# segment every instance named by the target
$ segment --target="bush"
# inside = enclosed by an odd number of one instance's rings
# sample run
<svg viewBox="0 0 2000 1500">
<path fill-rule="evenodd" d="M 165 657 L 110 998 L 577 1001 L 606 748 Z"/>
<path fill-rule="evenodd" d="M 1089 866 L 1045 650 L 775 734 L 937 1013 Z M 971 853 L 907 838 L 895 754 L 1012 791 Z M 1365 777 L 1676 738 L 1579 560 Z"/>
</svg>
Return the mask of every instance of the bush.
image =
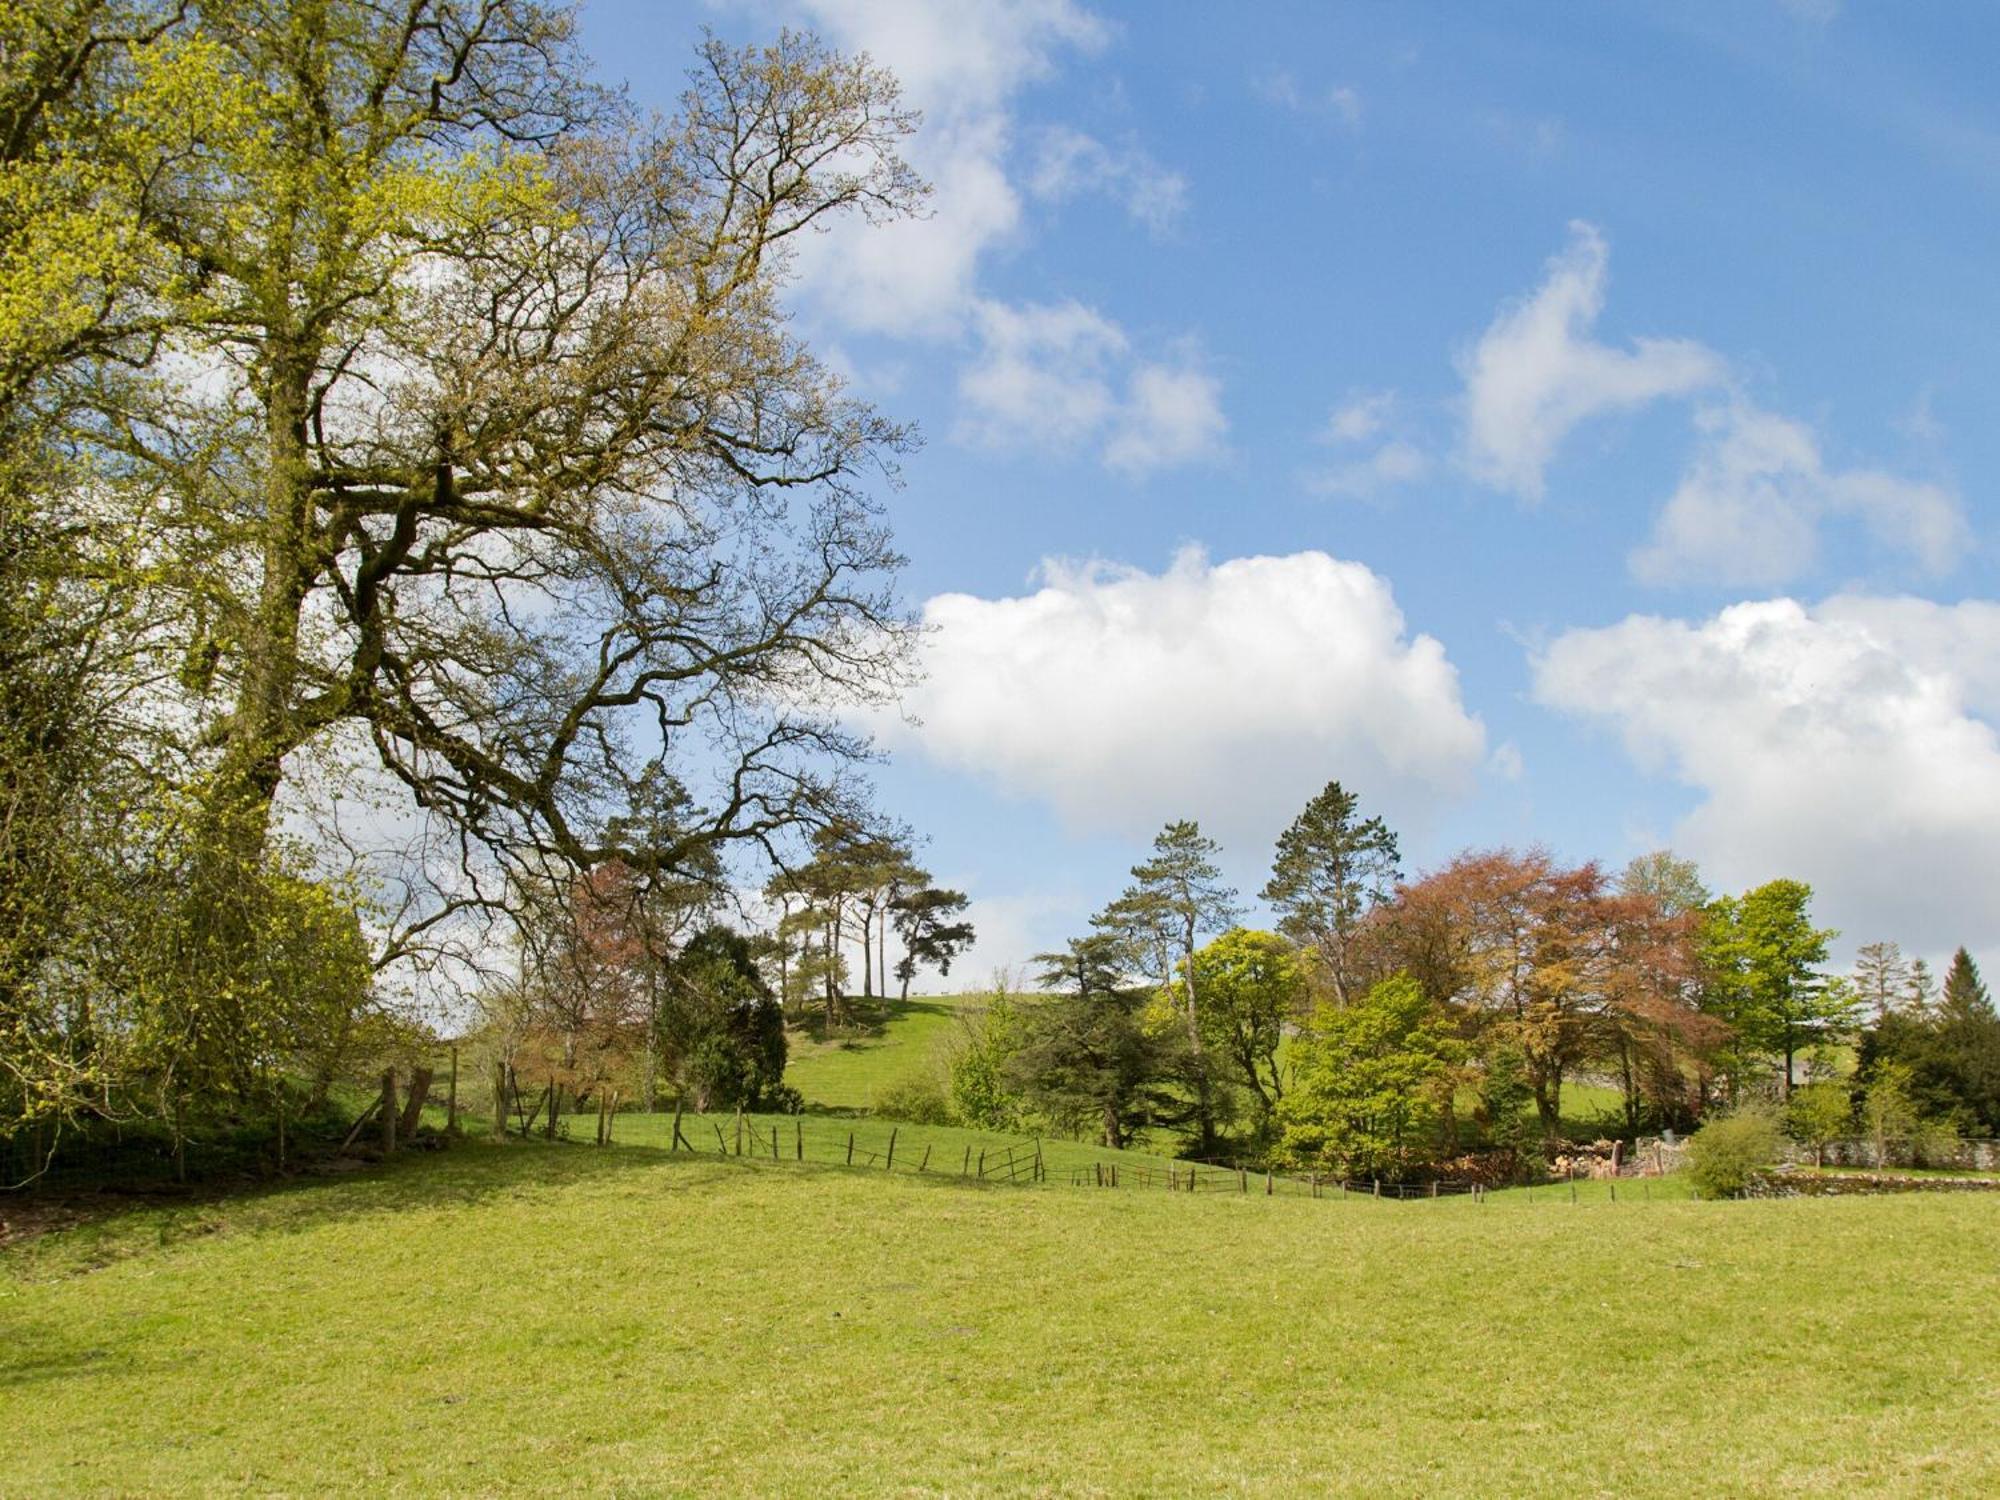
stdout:
<svg viewBox="0 0 2000 1500">
<path fill-rule="evenodd" d="M 1958 1166 L 1961 1141 L 1959 1130 L 1953 1122 L 1942 1120 L 1923 1120 L 1918 1123 L 1910 1134 L 1909 1149 L 1912 1165 L 1919 1168 L 1948 1169 Z"/>
<path fill-rule="evenodd" d="M 1753 1175 L 1776 1160 L 1782 1148 L 1783 1137 L 1776 1119 L 1760 1110 L 1745 1109 L 1706 1124 L 1688 1140 L 1689 1175 L 1697 1189 L 1706 1197 L 1725 1197 L 1740 1194 Z"/>
<path fill-rule="evenodd" d="M 874 1114 L 883 1118 L 921 1125 L 950 1125 L 956 1122 L 950 1103 L 943 1088 L 936 1079 L 927 1075 L 917 1075 L 887 1086 L 877 1094 L 873 1109 Z"/>
</svg>

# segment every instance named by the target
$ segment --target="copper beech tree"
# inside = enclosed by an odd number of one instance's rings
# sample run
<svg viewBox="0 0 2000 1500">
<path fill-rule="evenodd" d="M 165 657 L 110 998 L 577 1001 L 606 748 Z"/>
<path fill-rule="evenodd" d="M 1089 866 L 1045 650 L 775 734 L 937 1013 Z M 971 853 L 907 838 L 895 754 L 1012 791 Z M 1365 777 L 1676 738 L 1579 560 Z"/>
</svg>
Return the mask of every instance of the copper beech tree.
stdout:
<svg viewBox="0 0 2000 1500">
<path fill-rule="evenodd" d="M 1471 852 L 1401 890 L 1371 918 L 1367 940 L 1375 972 L 1410 974 L 1432 1002 L 1456 1008 L 1484 1048 L 1516 1048 L 1542 1131 L 1553 1136 L 1560 1124 L 1563 1082 L 1587 1066 L 1619 1078 L 1628 1126 L 1636 1128 L 1645 1114 L 1683 1122 L 1697 1110 L 1698 1062 L 1723 1029 L 1696 1007 L 1698 912 L 1673 909 L 1651 891 L 1623 888 L 1594 863 L 1564 868 L 1542 849 Z"/>
</svg>

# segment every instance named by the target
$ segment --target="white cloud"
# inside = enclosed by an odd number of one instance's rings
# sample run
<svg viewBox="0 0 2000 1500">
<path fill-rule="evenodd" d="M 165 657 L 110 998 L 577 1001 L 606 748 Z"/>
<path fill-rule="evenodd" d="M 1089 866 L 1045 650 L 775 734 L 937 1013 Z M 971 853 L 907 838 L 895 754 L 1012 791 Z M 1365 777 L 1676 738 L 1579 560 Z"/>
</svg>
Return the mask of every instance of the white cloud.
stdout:
<svg viewBox="0 0 2000 1500">
<path fill-rule="evenodd" d="M 1220 385 L 1189 352 L 1174 364 L 1133 359 L 1125 334 L 1114 322 L 1077 303 L 1011 305 L 987 301 L 978 307 L 979 352 L 961 371 L 959 389 L 965 411 L 954 432 L 960 440 L 991 447 L 1017 446 L 1058 453 L 1094 443 L 1107 467 L 1135 476 L 1165 467 L 1213 459 L 1221 454 L 1227 423 L 1220 406 Z"/>
<path fill-rule="evenodd" d="M 1114 323 L 1077 303 L 1013 306 L 989 301 L 980 305 L 977 318 L 981 341 L 979 356 L 961 370 L 959 387 L 966 414 L 957 428 L 960 439 L 995 447 L 1018 443 L 1068 449 L 1101 432 L 1117 405 L 1109 380 L 1109 365 L 1126 352 L 1126 338 Z"/>
<path fill-rule="evenodd" d="M 1327 779 L 1337 776 L 1394 819 L 1421 820 L 1443 798 L 1467 789 L 1485 755 L 1484 727 L 1461 703 L 1457 674 L 1436 638 L 1409 635 L 1388 583 L 1366 567 L 1315 551 L 1213 563 L 1190 547 L 1162 575 L 1106 564 L 1044 563 L 1040 589 L 1020 598 L 938 595 L 925 606 L 927 679 L 907 701 L 922 728 L 893 723 L 884 732 L 945 767 L 986 776 L 1008 793 L 1045 801 L 1072 827 L 1144 836 L 1170 817 L 1194 817 L 1233 847 L 1261 847 Z"/>
<path fill-rule="evenodd" d="M 1389 489 L 1419 481 L 1431 473 L 1431 460 L 1423 450 L 1407 440 L 1394 439 L 1385 443 L 1365 459 L 1336 465 L 1307 478 L 1307 487 L 1315 493 L 1342 498 L 1373 499 Z"/>
<path fill-rule="evenodd" d="M 1328 420 L 1327 435 L 1331 441 L 1346 443 L 1363 442 L 1382 431 L 1395 405 L 1395 393 L 1386 391 L 1356 395 L 1337 408 Z"/>
<path fill-rule="evenodd" d="M 1703 799 L 1672 833 L 1675 846 L 1699 859 L 1720 887 L 1737 891 L 1784 874 L 1812 883 L 1821 920 L 1842 930 L 1851 943 L 1890 937 L 1915 950 L 1936 953 L 1961 943 L 1991 951 L 2000 940 L 2000 605 L 1845 596 L 1810 607 L 1788 599 L 1735 605 L 1698 624 L 1637 615 L 1609 628 L 1569 630 L 1533 661 L 1535 696 L 1546 705 L 1615 727 L 1638 764 L 1698 789 Z"/>
<path fill-rule="evenodd" d="M 1689 340 L 1641 338 L 1622 351 L 1590 337 L 1606 296 L 1608 246 L 1592 225 L 1575 222 L 1567 249 L 1550 261 L 1546 281 L 1528 298 L 1503 310 L 1458 365 L 1464 381 L 1464 456 L 1469 471 L 1484 484 L 1533 500 L 1543 496 L 1546 470 L 1569 431 L 1597 414 L 1634 408 L 1662 397 L 1685 396 L 1723 380 L 1725 363 L 1703 345 Z"/>
<path fill-rule="evenodd" d="M 1018 230 L 1022 205 L 1004 166 L 1014 138 L 1013 98 L 1026 85 L 1050 74 L 1063 54 L 1097 52 L 1110 36 L 1104 22 L 1071 0 L 991 0 L 972 7 L 938 3 L 934 0 L 793 0 L 766 8 L 808 24 L 845 52 L 864 52 L 899 77 L 908 103 L 924 112 L 924 123 L 906 153 L 934 188 L 927 218 L 878 226 L 844 226 L 829 235 L 808 237 L 799 247 L 799 267 L 809 301 L 825 315 L 853 329 L 906 336 L 950 337 L 961 331 L 976 302 L 978 261 Z"/>
<path fill-rule="evenodd" d="M 1691 579 L 1728 584 L 1779 584 L 1803 575 L 1816 562 L 1823 521 L 1842 515 L 1860 520 L 1882 548 L 1904 553 L 1933 573 L 1948 571 L 1970 536 L 1958 495 L 1943 487 L 1872 470 L 1828 471 L 1814 433 L 1803 424 L 1740 402 L 1698 414 L 1699 447 L 1695 459 L 1658 519 L 1651 540 L 1630 557 L 1632 572 L 1644 581 L 1659 583 Z"/>
<path fill-rule="evenodd" d="M 1220 406 L 1220 382 L 1192 362 L 1140 364 L 1132 373 L 1126 399 L 1107 438 L 1103 456 L 1106 466 L 1135 476 L 1163 468 L 1212 460 L 1221 456 L 1228 424 Z"/>
<path fill-rule="evenodd" d="M 1373 453 L 1364 458 L 1344 461 L 1306 476 L 1306 487 L 1314 493 L 1346 498 L 1371 499 L 1392 488 L 1421 480 L 1429 474 L 1432 466 L 1429 454 L 1414 442 L 1393 432 L 1398 402 L 1394 391 L 1355 394 L 1332 412 L 1322 438 L 1335 445 L 1356 445 L 1387 435 Z"/>
<path fill-rule="evenodd" d="M 1085 133 L 1066 126 L 1044 128 L 1038 135 L 1035 163 L 1028 187 L 1038 198 L 1057 203 L 1085 193 L 1103 192 L 1120 202 L 1132 218 L 1158 237 L 1175 227 L 1187 207 L 1188 187 L 1185 177 L 1166 168 L 1134 143 L 1115 150 Z"/>
</svg>

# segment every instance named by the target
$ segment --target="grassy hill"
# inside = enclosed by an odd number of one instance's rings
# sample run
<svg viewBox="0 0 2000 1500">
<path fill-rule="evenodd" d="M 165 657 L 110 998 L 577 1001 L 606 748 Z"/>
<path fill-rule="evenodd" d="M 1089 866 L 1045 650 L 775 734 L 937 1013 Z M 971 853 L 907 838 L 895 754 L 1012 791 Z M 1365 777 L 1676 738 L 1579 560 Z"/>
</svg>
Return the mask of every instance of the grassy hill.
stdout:
<svg viewBox="0 0 2000 1500">
<path fill-rule="evenodd" d="M 960 1006 L 982 1004 L 984 995 L 879 999 L 868 1006 L 858 999 L 851 1002 L 860 1019 L 846 1034 L 823 1040 L 811 1023 L 790 1032 L 786 1081 L 801 1091 L 809 1109 L 859 1113 L 871 1109 L 879 1090 L 935 1066 L 937 1048 L 956 1028 Z"/>
<path fill-rule="evenodd" d="M 216 1204 L 147 1209 L 0 1251 L 0 1493 L 316 1493 L 931 1494 L 1991 1493 L 2000 1485 L 1999 1204 L 1970 1195 L 1726 1203 L 1464 1199 L 1416 1203 L 966 1184 L 957 1178 L 618 1148 L 510 1145 L 406 1158 L 388 1168 Z"/>
</svg>

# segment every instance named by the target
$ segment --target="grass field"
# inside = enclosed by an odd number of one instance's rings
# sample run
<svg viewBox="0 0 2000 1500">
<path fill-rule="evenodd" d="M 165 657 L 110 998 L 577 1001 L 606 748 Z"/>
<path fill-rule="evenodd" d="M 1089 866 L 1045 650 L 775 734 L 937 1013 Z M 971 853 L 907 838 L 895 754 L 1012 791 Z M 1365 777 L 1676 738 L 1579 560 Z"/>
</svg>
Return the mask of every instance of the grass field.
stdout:
<svg viewBox="0 0 2000 1500">
<path fill-rule="evenodd" d="M 1920 1197 L 1738 1203 L 1451 1200 L 1418 1204 L 968 1185 L 949 1178 L 577 1146 L 512 1145 L 408 1157 L 390 1168 L 213 1204 L 149 1209 L 42 1237 L 0 1254 L 0 1491 L 11 1496 L 174 1493 L 963 1495 L 1992 1493 L 2000 1484 L 2000 1205 L 1980 1198 Z"/>
</svg>

